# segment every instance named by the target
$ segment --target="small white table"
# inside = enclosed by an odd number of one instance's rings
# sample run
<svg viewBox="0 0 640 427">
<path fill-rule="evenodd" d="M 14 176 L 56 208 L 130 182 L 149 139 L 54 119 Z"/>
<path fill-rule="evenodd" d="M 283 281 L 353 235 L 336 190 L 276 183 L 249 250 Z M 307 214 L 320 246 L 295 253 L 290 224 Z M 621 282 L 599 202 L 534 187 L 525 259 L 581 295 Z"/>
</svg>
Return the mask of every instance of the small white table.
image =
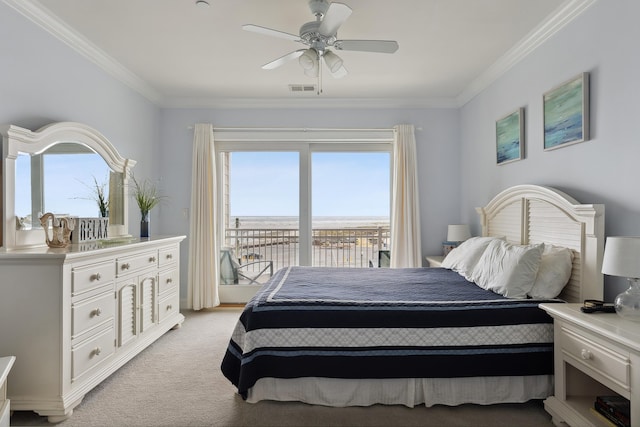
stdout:
<svg viewBox="0 0 640 427">
<path fill-rule="evenodd" d="M 430 255 L 425 257 L 427 262 L 429 263 L 429 267 L 441 267 L 442 261 L 444 260 L 444 256 L 440 255 Z"/>
<path fill-rule="evenodd" d="M 632 426 L 640 426 L 640 323 L 627 320 L 614 313 L 601 313 L 585 314 L 580 311 L 581 304 L 568 304 L 552 303 L 539 306 L 554 318 L 554 351 L 555 393 L 544 401 L 545 410 L 551 414 L 554 424 L 560 426 L 562 422 L 574 427 L 610 425 L 600 419 L 592 410 L 597 395 L 619 395 L 631 401 L 631 412 L 630 417 Z"/>
<path fill-rule="evenodd" d="M 10 356 L 6 357 L 0 357 L 0 427 L 8 427 L 10 424 L 10 402 L 7 398 L 7 378 L 15 360 L 15 356 Z"/>
</svg>

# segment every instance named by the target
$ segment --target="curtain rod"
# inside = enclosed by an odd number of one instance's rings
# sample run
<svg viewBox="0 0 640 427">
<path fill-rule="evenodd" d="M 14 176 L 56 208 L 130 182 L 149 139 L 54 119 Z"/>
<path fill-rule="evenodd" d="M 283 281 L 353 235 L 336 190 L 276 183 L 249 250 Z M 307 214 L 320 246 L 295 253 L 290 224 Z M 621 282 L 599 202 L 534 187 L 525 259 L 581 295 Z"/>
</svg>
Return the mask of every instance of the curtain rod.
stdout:
<svg viewBox="0 0 640 427">
<path fill-rule="evenodd" d="M 363 129 L 351 128 L 248 128 L 228 127 L 230 128 L 222 127 L 214 127 L 212 131 L 224 131 L 228 132 L 241 131 L 290 131 L 294 132 L 321 131 L 365 131 L 374 132 L 378 131 L 382 132 L 395 131 L 395 129 L 391 128 L 372 128 L 368 129 L 364 128 Z M 186 128 L 189 130 L 193 130 L 195 126 L 191 125 Z M 418 127 L 414 129 L 421 132 L 423 127 Z"/>
<path fill-rule="evenodd" d="M 263 128 L 259 127 L 255 128 L 249 127 L 245 128 L 237 127 L 214 127 L 213 131 L 237 132 L 248 131 L 279 131 L 284 132 L 288 131 L 295 132 L 332 131 L 356 131 L 360 132 L 364 131 L 373 132 L 385 132 L 394 131 L 394 128 L 364 128 L 360 129 L 356 128 Z M 186 128 L 193 131 L 194 127 L 195 126 L 191 125 Z"/>
</svg>

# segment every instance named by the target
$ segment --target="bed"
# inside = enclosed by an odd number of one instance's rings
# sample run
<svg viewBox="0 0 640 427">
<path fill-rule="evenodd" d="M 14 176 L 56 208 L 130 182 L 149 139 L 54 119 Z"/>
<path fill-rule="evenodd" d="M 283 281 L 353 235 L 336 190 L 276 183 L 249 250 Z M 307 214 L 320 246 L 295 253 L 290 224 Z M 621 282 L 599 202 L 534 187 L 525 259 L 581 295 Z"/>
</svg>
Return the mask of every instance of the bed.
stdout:
<svg viewBox="0 0 640 427">
<path fill-rule="evenodd" d="M 602 299 L 602 276 L 600 268 L 603 249 L 604 209 L 603 205 L 583 205 L 559 190 L 533 185 L 521 185 L 504 190 L 478 211 L 482 226 L 482 237 L 474 238 L 449 254 L 444 264 L 448 268 L 382 269 L 355 269 L 294 267 L 279 270 L 245 307 L 232 336 L 221 366 L 224 375 L 238 388 L 238 392 L 248 403 L 264 400 L 295 401 L 331 406 L 366 406 L 376 404 L 427 405 L 493 404 L 546 398 L 553 393 L 553 322 L 537 305 L 542 302 L 576 302 L 587 298 Z M 569 255 L 564 266 L 566 285 L 553 292 L 532 292 L 541 281 L 543 262 L 560 259 L 559 252 L 548 253 L 549 248 Z M 503 253 L 517 258 L 517 269 L 505 274 L 492 259 Z M 515 283 L 536 283 L 521 290 Z"/>
</svg>

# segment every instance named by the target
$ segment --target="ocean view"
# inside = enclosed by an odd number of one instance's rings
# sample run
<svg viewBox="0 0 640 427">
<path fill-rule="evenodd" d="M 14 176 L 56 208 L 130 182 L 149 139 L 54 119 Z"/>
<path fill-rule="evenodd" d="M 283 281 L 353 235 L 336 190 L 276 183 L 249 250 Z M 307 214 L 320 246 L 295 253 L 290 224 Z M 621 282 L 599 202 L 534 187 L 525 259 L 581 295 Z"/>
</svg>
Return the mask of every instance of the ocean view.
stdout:
<svg viewBox="0 0 640 427">
<path fill-rule="evenodd" d="M 316 266 L 347 267 L 356 268 L 377 267 L 379 263 L 379 251 L 383 250 L 388 251 L 390 239 L 389 230 L 389 218 L 380 216 L 328 216 L 324 217 L 314 217 L 311 241 L 311 265 Z M 249 273 L 258 273 L 271 264 L 273 271 L 291 265 L 300 265 L 298 218 L 290 216 L 231 216 L 231 226 L 226 229 L 224 247 L 228 248 L 241 265 L 247 264 L 245 270 Z M 257 280 L 262 282 L 270 276 L 265 274 Z"/>
<path fill-rule="evenodd" d="M 332 228 L 366 228 L 389 227 L 390 223 L 389 217 L 375 216 L 320 216 L 313 218 L 313 228 L 323 229 Z M 230 228 L 235 228 L 235 223 L 236 217 L 239 221 L 239 228 L 248 229 L 256 228 L 267 229 L 298 229 L 298 218 L 293 216 L 231 216 L 231 221 Z"/>
</svg>

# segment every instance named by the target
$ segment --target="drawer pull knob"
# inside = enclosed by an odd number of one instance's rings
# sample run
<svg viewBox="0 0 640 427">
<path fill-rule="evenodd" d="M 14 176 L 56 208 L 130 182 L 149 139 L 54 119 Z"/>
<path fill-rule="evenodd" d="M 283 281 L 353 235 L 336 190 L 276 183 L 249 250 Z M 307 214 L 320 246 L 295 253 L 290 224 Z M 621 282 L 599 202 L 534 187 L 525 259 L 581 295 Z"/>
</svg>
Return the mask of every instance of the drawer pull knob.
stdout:
<svg viewBox="0 0 640 427">
<path fill-rule="evenodd" d="M 167 304 L 166 310 L 169 311 L 172 309 L 172 305 L 170 303 L 168 306 Z"/>
<path fill-rule="evenodd" d="M 101 279 L 101 274 L 99 273 L 97 273 L 93 275 L 93 279 L 96 281 L 100 281 Z"/>
<path fill-rule="evenodd" d="M 124 270 L 128 270 L 130 268 L 130 264 L 128 263 L 124 263 L 121 268 Z"/>
<path fill-rule="evenodd" d="M 91 317 L 96 317 L 101 315 L 101 309 L 99 308 L 95 308 L 97 309 L 92 310 L 91 315 Z"/>
<path fill-rule="evenodd" d="M 173 282 L 172 278 L 167 278 L 166 281 L 167 284 L 169 284 Z"/>
<path fill-rule="evenodd" d="M 101 349 L 100 347 L 96 347 L 92 352 L 92 357 L 95 356 L 99 356 L 101 353 Z"/>
<path fill-rule="evenodd" d="M 582 349 L 581 354 L 582 359 L 585 360 L 590 360 L 593 358 L 593 354 L 588 350 L 586 349 Z"/>
<path fill-rule="evenodd" d="M 154 256 L 150 257 L 149 262 L 156 262 L 156 258 L 157 257 Z"/>
<path fill-rule="evenodd" d="M 167 254 L 166 258 L 168 259 L 172 259 L 173 258 L 172 254 Z"/>
</svg>

